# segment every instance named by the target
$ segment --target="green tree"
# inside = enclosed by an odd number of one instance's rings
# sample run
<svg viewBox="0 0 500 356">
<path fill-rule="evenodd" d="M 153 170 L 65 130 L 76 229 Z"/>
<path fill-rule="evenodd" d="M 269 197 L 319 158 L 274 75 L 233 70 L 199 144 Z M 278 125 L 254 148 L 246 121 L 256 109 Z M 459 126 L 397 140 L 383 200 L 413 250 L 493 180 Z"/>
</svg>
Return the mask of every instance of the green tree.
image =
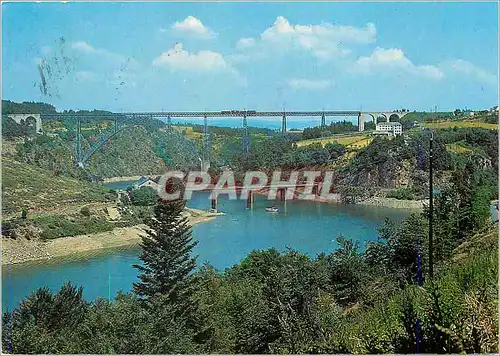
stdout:
<svg viewBox="0 0 500 356">
<path fill-rule="evenodd" d="M 363 258 L 362 254 L 358 251 L 359 247 L 359 242 L 354 242 L 339 236 L 337 240 L 339 248 L 325 258 L 326 265 L 329 273 L 330 283 L 333 287 L 334 294 L 339 301 L 344 305 L 357 301 L 362 297 L 366 283 L 368 279 L 368 267 Z"/>
<path fill-rule="evenodd" d="M 156 192 L 153 188 L 143 186 L 145 187 L 140 187 L 139 189 L 131 190 L 130 193 L 130 198 L 133 205 L 144 206 L 153 205 L 157 202 L 158 198 Z"/>
<path fill-rule="evenodd" d="M 4 314 L 2 330 L 9 330 L 3 337 L 3 347 L 15 354 L 38 353 L 73 353 L 68 347 L 67 340 L 71 340 L 76 336 L 78 327 L 86 317 L 90 304 L 83 300 L 83 289 L 66 283 L 57 293 L 53 294 L 46 288 L 40 288 L 21 302 L 20 306 L 11 313 Z"/>
<path fill-rule="evenodd" d="M 191 275 L 196 266 L 195 258 L 190 255 L 192 250 L 198 243 L 192 239 L 191 229 L 186 217 L 182 215 L 185 204 L 183 200 L 161 201 L 154 207 L 154 216 L 149 223 L 149 228 L 141 243 L 142 250 L 140 258 L 144 265 L 133 265 L 138 269 L 140 282 L 134 283 L 134 290 L 140 298 L 151 301 L 154 297 L 161 296 L 163 300 L 179 307 L 181 311 L 192 305 L 190 299 L 194 286 L 194 279 Z"/>
<path fill-rule="evenodd" d="M 415 283 L 417 280 L 418 266 L 418 255 L 420 251 L 420 264 L 422 271 L 422 277 L 425 277 L 425 268 L 427 259 L 428 233 L 428 225 L 425 216 L 422 214 L 413 213 L 399 224 L 397 224 L 387 219 L 379 229 L 380 234 L 379 241 L 369 243 L 366 253 L 367 261 L 372 267 L 377 267 L 383 270 L 402 285 L 409 283 Z"/>
</svg>

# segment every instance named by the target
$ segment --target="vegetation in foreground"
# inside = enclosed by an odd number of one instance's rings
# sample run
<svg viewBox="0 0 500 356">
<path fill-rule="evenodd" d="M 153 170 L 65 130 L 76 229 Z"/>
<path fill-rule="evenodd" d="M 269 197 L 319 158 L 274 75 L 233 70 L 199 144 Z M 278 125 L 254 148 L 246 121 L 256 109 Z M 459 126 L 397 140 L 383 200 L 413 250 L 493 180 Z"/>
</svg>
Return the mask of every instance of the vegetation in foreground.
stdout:
<svg viewBox="0 0 500 356">
<path fill-rule="evenodd" d="M 281 253 L 275 250 L 254 251 L 238 264 L 221 273 L 206 265 L 196 271 L 191 248 L 196 245 L 181 215 L 183 202 L 159 202 L 148 234 L 143 240 L 142 264 L 139 268 L 139 280 L 132 293 L 120 294 L 114 301 L 98 300 L 87 302 L 82 298 L 82 289 L 66 283 L 55 295 L 43 287 L 24 300 L 19 307 L 3 316 L 2 342 L 4 350 L 14 353 L 352 353 L 416 353 L 416 340 L 420 340 L 419 353 L 498 353 L 498 246 L 496 232 L 498 225 L 489 223 L 489 202 L 486 195 L 475 189 L 474 172 L 471 170 L 436 197 L 434 246 L 436 266 L 434 280 L 428 278 L 428 228 L 425 214 L 413 214 L 399 224 L 387 221 L 380 227 L 380 240 L 369 244 L 363 252 L 352 240 L 339 237 L 339 250 L 312 258 L 292 249 Z M 419 265 L 422 271 L 423 287 L 417 285 Z"/>
</svg>

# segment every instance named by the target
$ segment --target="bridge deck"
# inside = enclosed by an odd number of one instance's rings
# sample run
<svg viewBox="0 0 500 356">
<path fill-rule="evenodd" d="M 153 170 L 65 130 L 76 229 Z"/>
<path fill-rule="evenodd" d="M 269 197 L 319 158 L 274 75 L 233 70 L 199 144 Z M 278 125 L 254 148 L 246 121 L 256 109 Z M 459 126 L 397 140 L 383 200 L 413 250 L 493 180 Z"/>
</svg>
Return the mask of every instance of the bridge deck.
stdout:
<svg viewBox="0 0 500 356">
<path fill-rule="evenodd" d="M 363 113 L 359 111 L 243 111 L 235 111 L 199 111 L 167 112 L 135 112 L 113 113 L 83 113 L 79 114 L 67 113 L 53 113 L 40 114 L 44 118 L 64 118 L 78 116 L 78 117 L 99 118 L 119 118 L 120 116 L 131 117 L 157 118 L 178 117 L 198 117 L 202 118 L 207 117 L 270 117 L 295 116 L 301 116 L 305 117 L 310 116 L 357 116 Z"/>
</svg>

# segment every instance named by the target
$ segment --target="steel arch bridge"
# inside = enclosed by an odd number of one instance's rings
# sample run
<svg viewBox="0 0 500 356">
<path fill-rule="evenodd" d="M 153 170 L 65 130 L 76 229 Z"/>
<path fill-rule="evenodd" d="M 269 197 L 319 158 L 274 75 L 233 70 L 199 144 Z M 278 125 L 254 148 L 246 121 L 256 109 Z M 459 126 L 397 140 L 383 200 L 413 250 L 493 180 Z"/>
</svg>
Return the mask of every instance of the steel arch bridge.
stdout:
<svg viewBox="0 0 500 356">
<path fill-rule="evenodd" d="M 326 117 L 339 116 L 356 116 L 358 119 L 358 131 L 364 131 L 364 122 L 363 115 L 368 115 L 372 117 L 375 124 L 378 117 L 384 117 L 387 121 L 395 114 L 399 119 L 408 113 L 407 112 L 393 111 L 384 111 L 380 112 L 351 110 L 327 111 L 267 111 L 245 110 L 223 110 L 221 111 L 182 111 L 138 112 L 108 113 L 99 112 L 95 113 L 63 113 L 41 114 L 42 119 L 62 119 L 75 118 L 76 124 L 75 165 L 82 166 L 89 160 L 92 155 L 96 152 L 117 133 L 131 125 L 119 127 L 121 121 L 126 120 L 133 123 L 134 119 L 167 119 L 167 132 L 172 132 L 171 118 L 204 118 L 203 137 L 202 164 L 208 161 L 208 153 L 210 148 L 208 124 L 209 118 L 242 118 L 243 136 L 243 152 L 249 152 L 250 142 L 248 131 L 248 118 L 253 117 L 281 117 L 281 131 L 284 135 L 287 130 L 287 117 L 321 117 L 321 126 L 326 126 Z M 87 151 L 83 152 L 82 146 L 81 119 L 107 119 L 114 120 L 114 129 L 99 138 L 98 142 Z"/>
</svg>

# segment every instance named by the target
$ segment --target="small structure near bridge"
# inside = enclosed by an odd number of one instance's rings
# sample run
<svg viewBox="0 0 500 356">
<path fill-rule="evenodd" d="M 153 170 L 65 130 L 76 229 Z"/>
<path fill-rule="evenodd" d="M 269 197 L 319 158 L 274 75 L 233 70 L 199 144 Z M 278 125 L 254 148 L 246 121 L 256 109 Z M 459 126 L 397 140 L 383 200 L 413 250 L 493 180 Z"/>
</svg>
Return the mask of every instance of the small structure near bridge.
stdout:
<svg viewBox="0 0 500 356">
<path fill-rule="evenodd" d="M 150 179 L 152 178 L 142 176 L 139 180 L 134 186 L 135 189 L 138 189 L 142 187 L 150 187 L 156 190 L 158 186 L 157 180 L 158 182 L 159 178 L 160 177 L 156 177 L 156 179 Z"/>
<path fill-rule="evenodd" d="M 36 133 L 41 133 L 43 132 L 42 127 L 42 122 L 40 114 L 6 114 L 5 116 L 12 119 L 13 120 L 18 124 L 26 123 L 35 127 Z"/>
<path fill-rule="evenodd" d="M 394 136 L 401 135 L 402 133 L 402 127 L 401 123 L 397 122 L 386 122 L 384 123 L 377 123 L 376 125 L 376 129 L 373 133 L 373 134 L 382 135 Z"/>
</svg>

